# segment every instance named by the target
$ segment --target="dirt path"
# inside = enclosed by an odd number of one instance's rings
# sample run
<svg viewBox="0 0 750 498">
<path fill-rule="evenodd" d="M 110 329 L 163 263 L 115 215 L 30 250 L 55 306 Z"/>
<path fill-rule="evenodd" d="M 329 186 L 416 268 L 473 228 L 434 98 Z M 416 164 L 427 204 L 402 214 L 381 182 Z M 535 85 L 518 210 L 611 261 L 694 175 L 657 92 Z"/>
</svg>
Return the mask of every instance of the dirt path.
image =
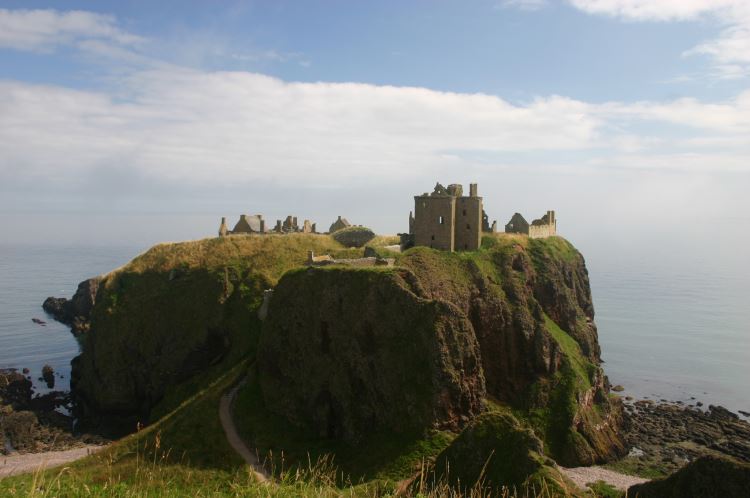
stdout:
<svg viewBox="0 0 750 498">
<path fill-rule="evenodd" d="M 236 428 L 232 415 L 232 409 L 237 392 L 245 383 L 247 379 L 246 378 L 222 396 L 220 401 L 219 410 L 220 420 L 228 441 L 234 450 L 243 458 L 250 468 L 255 478 L 260 482 L 269 482 L 270 476 L 259 462 L 257 457 L 247 446 L 240 436 Z"/>
<path fill-rule="evenodd" d="M 41 453 L 15 454 L 7 456 L 0 456 L 0 479 L 9 476 L 46 469 L 74 461 L 89 455 L 106 447 L 105 446 L 89 445 L 88 446 L 59 451 L 53 451 Z"/>
<path fill-rule="evenodd" d="M 560 467 L 561 471 L 577 485 L 582 488 L 586 488 L 587 484 L 601 480 L 623 491 L 632 485 L 642 483 L 648 481 L 648 479 L 632 476 L 596 466 L 586 467 L 568 468 Z"/>
</svg>

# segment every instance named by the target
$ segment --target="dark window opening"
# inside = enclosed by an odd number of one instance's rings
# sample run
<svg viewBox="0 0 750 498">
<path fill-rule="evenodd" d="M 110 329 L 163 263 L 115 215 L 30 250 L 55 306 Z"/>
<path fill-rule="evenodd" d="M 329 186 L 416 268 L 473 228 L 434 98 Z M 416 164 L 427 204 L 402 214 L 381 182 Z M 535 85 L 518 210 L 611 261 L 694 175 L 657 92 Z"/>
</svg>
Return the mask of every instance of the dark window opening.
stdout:
<svg viewBox="0 0 750 498">
<path fill-rule="evenodd" d="M 467 212 L 465 208 L 463 211 L 463 216 L 466 216 L 467 214 Z"/>
<path fill-rule="evenodd" d="M 433 234 L 431 237 L 432 242 L 433 241 L 435 240 L 435 236 Z"/>
<path fill-rule="evenodd" d="M 466 227 L 467 230 L 470 230 L 471 229 L 470 224 L 467 224 Z"/>
</svg>

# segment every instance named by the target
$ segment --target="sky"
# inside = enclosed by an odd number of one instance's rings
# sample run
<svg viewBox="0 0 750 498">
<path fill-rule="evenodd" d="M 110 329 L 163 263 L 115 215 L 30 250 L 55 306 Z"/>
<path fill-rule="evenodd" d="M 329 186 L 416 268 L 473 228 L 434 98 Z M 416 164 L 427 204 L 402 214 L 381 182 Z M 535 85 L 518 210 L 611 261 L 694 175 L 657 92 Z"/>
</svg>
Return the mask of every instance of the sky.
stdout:
<svg viewBox="0 0 750 498">
<path fill-rule="evenodd" d="M 518 210 L 529 220 L 555 208 L 561 233 L 584 247 L 618 248 L 620 256 L 650 240 L 677 240 L 664 252 L 686 247 L 725 247 L 750 242 L 750 3 L 746 0 L 688 0 L 264 1 L 0 1 L 0 234 L 21 242 L 79 241 L 151 243 L 213 235 L 221 215 L 232 221 L 241 213 L 263 213 L 271 223 L 289 213 L 327 227 L 338 214 L 387 234 L 405 231 L 414 196 L 433 189 L 435 183 L 478 183 L 489 216 L 501 226 Z"/>
</svg>

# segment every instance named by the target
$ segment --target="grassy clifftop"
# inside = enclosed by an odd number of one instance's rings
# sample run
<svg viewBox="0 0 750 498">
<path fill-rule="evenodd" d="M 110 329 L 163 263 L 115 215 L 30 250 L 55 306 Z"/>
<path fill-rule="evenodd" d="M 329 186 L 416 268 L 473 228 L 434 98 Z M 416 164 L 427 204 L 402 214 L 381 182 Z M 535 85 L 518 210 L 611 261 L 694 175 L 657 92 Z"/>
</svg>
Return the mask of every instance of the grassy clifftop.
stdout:
<svg viewBox="0 0 750 498">
<path fill-rule="evenodd" d="M 242 365 L 258 365 L 257 374 L 239 394 L 235 419 L 248 440 L 279 469 L 302 469 L 302 475 L 320 474 L 321 467 L 307 474 L 307 454 L 325 459 L 323 494 L 337 494 L 336 487 L 362 482 L 367 484 L 346 489 L 350 495 L 378 496 L 393 490 L 397 482 L 425 469 L 437 455 L 471 454 L 477 431 L 451 450 L 451 443 L 480 413 L 499 412 L 510 418 L 508 433 L 534 434 L 541 442 L 531 460 L 546 466 L 545 454 L 564 464 L 586 464 L 605 459 L 622 449 L 616 434 L 618 407 L 610 403 L 601 369 L 587 274 L 582 256 L 562 237 L 534 240 L 521 236 L 486 236 L 479 251 L 450 253 L 419 247 L 397 255 L 395 269 L 341 267 L 302 270 L 309 250 L 343 259 L 362 256 L 362 249 L 346 249 L 328 236 L 299 234 L 282 236 L 234 236 L 156 246 L 103 278 L 80 356 L 75 360 L 73 381 L 83 424 L 118 421 L 121 431 L 133 431 L 138 421 L 153 423 L 148 430 L 127 438 L 106 455 L 124 488 L 137 481 L 138 444 L 171 450 L 147 453 L 184 490 L 216 485 L 216 495 L 265 494 L 236 472 L 242 464 L 228 455 L 215 408 L 220 392 L 244 374 Z M 102 459 L 81 463 L 66 484 L 100 482 L 106 464 Z M 265 289 L 275 288 L 268 319 L 262 323 L 257 315 Z M 308 494 L 297 481 L 277 495 Z M 495 433 L 493 442 L 478 449 L 494 452 L 505 436 Z M 393 239 L 379 237 L 369 244 L 388 245 Z M 505 482 L 501 464 L 494 479 Z"/>
<path fill-rule="evenodd" d="M 82 354 L 73 361 L 72 384 L 78 403 L 78 414 L 85 427 L 108 425 L 116 432 L 132 432 L 138 423 L 153 420 L 152 411 L 157 408 L 157 415 L 170 409 L 185 396 L 176 386 L 198 375 L 209 377 L 253 354 L 260 327 L 257 311 L 265 289 L 271 288 L 286 271 L 304 265 L 309 250 L 347 256 L 352 253 L 327 236 L 295 234 L 284 236 L 236 236 L 158 245 L 103 278 L 91 316 L 91 331 L 82 339 Z M 167 406 L 156 408 L 162 401 Z"/>
</svg>

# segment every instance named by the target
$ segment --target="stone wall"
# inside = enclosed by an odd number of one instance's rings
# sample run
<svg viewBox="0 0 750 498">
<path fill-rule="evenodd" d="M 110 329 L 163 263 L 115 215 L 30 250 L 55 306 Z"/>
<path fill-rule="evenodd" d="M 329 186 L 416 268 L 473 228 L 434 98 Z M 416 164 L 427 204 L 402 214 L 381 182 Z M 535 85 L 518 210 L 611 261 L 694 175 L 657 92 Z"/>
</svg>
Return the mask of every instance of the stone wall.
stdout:
<svg viewBox="0 0 750 498">
<path fill-rule="evenodd" d="M 425 246 L 443 250 L 454 251 L 455 220 L 454 216 L 456 203 L 456 198 L 449 195 L 434 196 L 424 195 L 415 197 L 415 220 L 414 224 L 415 246 Z"/>
<path fill-rule="evenodd" d="M 456 199 L 455 218 L 454 248 L 457 250 L 478 250 L 481 244 L 482 206 L 482 197 L 460 197 Z"/>
<path fill-rule="evenodd" d="M 554 225 L 530 225 L 528 234 L 530 238 L 543 238 L 552 236 L 556 235 L 556 230 Z"/>
</svg>

